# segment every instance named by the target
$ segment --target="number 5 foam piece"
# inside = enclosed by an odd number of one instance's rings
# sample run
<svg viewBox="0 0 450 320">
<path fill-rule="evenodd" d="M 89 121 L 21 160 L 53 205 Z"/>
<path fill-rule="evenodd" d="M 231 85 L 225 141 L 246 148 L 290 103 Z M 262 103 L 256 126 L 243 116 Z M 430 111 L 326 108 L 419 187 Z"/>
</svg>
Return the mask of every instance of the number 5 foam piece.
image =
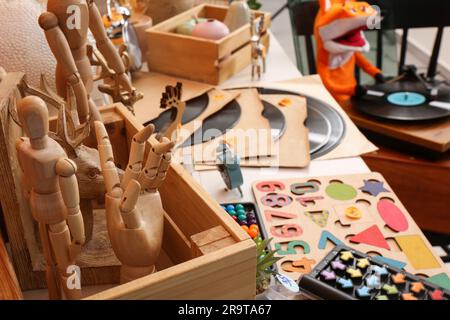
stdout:
<svg viewBox="0 0 450 320">
<path fill-rule="evenodd" d="M 408 258 L 413 267 L 418 270 L 427 269 L 440 268 L 440 265 L 435 257 L 431 251 L 419 235 L 408 235 L 404 236 L 398 236 L 394 238 L 403 252 Z"/>
</svg>

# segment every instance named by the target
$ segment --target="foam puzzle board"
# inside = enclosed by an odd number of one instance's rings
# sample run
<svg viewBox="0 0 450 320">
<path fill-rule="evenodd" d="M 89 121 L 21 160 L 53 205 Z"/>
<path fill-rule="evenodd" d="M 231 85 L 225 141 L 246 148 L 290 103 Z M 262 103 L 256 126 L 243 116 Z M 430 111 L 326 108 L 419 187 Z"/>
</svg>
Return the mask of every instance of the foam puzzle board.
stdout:
<svg viewBox="0 0 450 320">
<path fill-rule="evenodd" d="M 292 179 L 284 180 L 258 181 L 253 184 L 253 192 L 260 212 L 263 232 L 266 237 L 273 238 L 272 244 L 282 258 L 277 264 L 279 271 L 295 280 L 303 273 L 309 273 L 335 245 L 344 244 L 375 257 L 379 260 L 417 275 L 429 277 L 448 272 L 442 260 L 433 253 L 432 247 L 419 228 L 386 181 L 379 173 L 353 175 Z"/>
</svg>

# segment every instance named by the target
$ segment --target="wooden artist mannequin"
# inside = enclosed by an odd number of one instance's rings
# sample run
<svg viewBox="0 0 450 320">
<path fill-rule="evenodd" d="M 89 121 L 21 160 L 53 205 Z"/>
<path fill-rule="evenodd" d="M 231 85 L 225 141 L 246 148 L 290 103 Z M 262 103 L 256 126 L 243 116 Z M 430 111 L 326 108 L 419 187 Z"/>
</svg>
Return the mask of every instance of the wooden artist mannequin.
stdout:
<svg viewBox="0 0 450 320">
<path fill-rule="evenodd" d="M 50 299 L 60 299 L 62 289 L 67 299 L 81 299 L 81 288 L 68 288 L 67 268 L 75 263 L 77 257 L 85 240 L 83 220 L 79 206 L 79 193 L 77 181 L 75 174 L 77 170 L 75 163 L 68 158 L 63 148 L 54 140 L 48 136 L 48 112 L 47 107 L 43 100 L 34 96 L 28 96 L 20 101 L 17 106 L 18 115 L 24 131 L 27 136 L 19 139 L 16 143 L 16 148 L 20 166 L 23 172 L 22 180 L 24 195 L 29 201 L 32 214 L 34 218 L 38 223 L 44 255 L 47 263 L 46 276 Z"/>
<path fill-rule="evenodd" d="M 161 248 L 164 223 L 164 213 L 158 189 L 164 180 L 171 161 L 171 151 L 175 143 L 164 137 L 157 143 L 153 144 L 144 166 L 145 144 L 154 131 L 154 125 L 148 125 L 134 136 L 131 147 L 128 166 L 121 182 L 115 165 L 111 144 L 106 130 L 102 122 L 95 120 L 95 127 L 101 164 L 106 190 L 106 215 L 108 232 L 114 252 L 122 264 L 120 275 L 120 282 L 125 283 L 155 272 L 155 264 Z"/>
<path fill-rule="evenodd" d="M 65 98 L 68 85 L 72 86 L 76 99 L 80 124 L 86 123 L 90 112 L 94 120 L 101 120 L 101 116 L 89 95 L 93 88 L 93 79 L 91 65 L 87 53 L 87 34 L 90 29 L 96 41 L 96 46 L 105 58 L 110 68 L 115 72 L 119 85 L 131 104 L 141 97 L 132 85 L 125 69 L 124 63 L 112 43 L 108 38 L 102 22 L 101 14 L 93 0 L 48 0 L 47 9 L 39 18 L 39 24 L 44 31 L 49 45 L 57 61 L 56 74 L 56 85 L 58 94 Z"/>
</svg>

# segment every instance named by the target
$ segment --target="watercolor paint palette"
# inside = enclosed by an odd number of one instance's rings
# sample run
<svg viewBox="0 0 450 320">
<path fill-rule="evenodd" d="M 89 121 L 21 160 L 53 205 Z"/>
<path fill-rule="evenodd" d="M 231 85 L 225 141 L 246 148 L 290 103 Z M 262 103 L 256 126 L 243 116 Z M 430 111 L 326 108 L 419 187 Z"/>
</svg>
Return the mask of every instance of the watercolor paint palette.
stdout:
<svg viewBox="0 0 450 320">
<path fill-rule="evenodd" d="M 450 291 L 435 284 L 426 281 L 422 278 L 381 262 L 377 259 L 344 245 L 336 246 L 310 273 L 299 280 L 299 286 L 304 293 L 316 299 L 349 299 L 372 300 L 450 300 Z"/>
<path fill-rule="evenodd" d="M 430 277 L 439 283 L 449 283 L 448 271 L 441 259 L 433 253 L 432 247 L 410 215 L 382 176 L 377 173 L 313 178 L 284 179 L 254 182 L 253 191 L 260 214 L 262 233 L 273 239 L 272 245 L 282 259 L 277 264 L 278 271 L 296 281 L 301 275 L 310 273 L 316 264 L 324 258 L 327 253 L 337 245 L 348 245 L 377 259 L 382 262 L 422 277 Z"/>
</svg>

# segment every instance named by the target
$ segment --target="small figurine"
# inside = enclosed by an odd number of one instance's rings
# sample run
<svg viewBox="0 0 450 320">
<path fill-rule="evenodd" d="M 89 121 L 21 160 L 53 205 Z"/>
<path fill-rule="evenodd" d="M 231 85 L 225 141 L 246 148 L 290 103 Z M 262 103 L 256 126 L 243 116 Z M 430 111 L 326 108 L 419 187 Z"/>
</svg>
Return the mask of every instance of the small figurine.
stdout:
<svg viewBox="0 0 450 320">
<path fill-rule="evenodd" d="M 16 149 L 22 173 L 22 183 L 24 196 L 29 202 L 32 215 L 39 225 L 39 229 L 43 251 L 47 263 L 46 270 L 46 276 L 50 299 L 61 299 L 62 291 L 67 299 L 81 299 L 81 289 L 76 287 L 69 287 L 69 276 L 67 268 L 74 265 L 85 239 L 83 220 L 79 205 L 79 192 L 76 176 L 77 168 L 74 162 L 68 158 L 63 148 L 54 140 L 48 136 L 48 114 L 47 107 L 43 100 L 34 96 L 30 96 L 21 100 L 17 106 L 18 116 L 27 137 L 20 138 L 16 143 Z"/>
<path fill-rule="evenodd" d="M 106 130 L 102 122 L 96 120 L 95 128 L 100 156 L 101 166 L 107 192 L 105 197 L 107 226 L 109 235 L 114 252 L 122 264 L 120 275 L 120 282 L 125 283 L 155 272 L 155 264 L 161 248 L 164 223 L 164 211 L 158 189 L 165 179 L 171 160 L 171 153 L 174 143 L 164 137 L 157 143 L 153 144 L 144 165 L 144 155 L 146 142 L 154 131 L 154 126 L 150 124 L 135 135 L 132 141 L 128 166 L 121 182 L 115 165 L 111 144 Z"/>
<path fill-rule="evenodd" d="M 243 177 L 240 165 L 240 160 L 239 156 L 233 154 L 229 148 L 226 142 L 221 142 L 217 148 L 217 153 L 218 169 L 228 189 L 231 190 L 237 188 L 242 198 L 243 196 L 241 187 L 243 184 Z"/>
<path fill-rule="evenodd" d="M 252 79 L 257 75 L 258 79 L 260 79 L 262 73 L 265 73 L 266 69 L 266 50 L 265 46 L 261 42 L 261 38 L 263 30 L 264 23 L 264 19 L 261 17 L 255 20 L 254 14 L 252 14 L 251 23 L 252 34 L 251 41 L 251 53 L 252 75 Z"/>
<path fill-rule="evenodd" d="M 376 17 L 377 11 L 373 8 L 368 3 L 351 0 L 346 1 L 342 0 L 320 0 L 320 9 L 316 17 L 314 31 L 317 48 L 317 70 L 325 86 L 338 102 L 342 103 L 347 101 L 352 96 L 359 96 L 365 94 L 366 90 L 362 86 L 358 86 L 354 74 L 356 65 L 373 77 L 379 82 L 384 82 L 384 77 L 381 70 L 372 65 L 364 56 L 361 52 L 368 52 L 370 48 L 370 44 L 366 39 L 362 31 L 370 25 L 370 21 Z"/>
<path fill-rule="evenodd" d="M 85 125 L 89 119 L 89 112 L 94 120 L 101 120 L 101 116 L 94 102 L 89 96 L 93 88 L 93 79 L 90 62 L 87 53 L 87 34 L 90 29 L 96 41 L 96 46 L 115 75 L 114 85 L 120 93 L 118 97 L 112 97 L 117 101 L 123 102 L 128 108 L 133 109 L 134 103 L 143 97 L 132 85 L 122 59 L 109 39 L 103 26 L 102 19 L 94 0 L 47 0 L 47 12 L 42 13 L 39 19 L 39 24 L 44 31 L 50 48 L 57 61 L 56 76 L 57 93 L 65 98 L 68 85 L 72 86 L 76 99 L 80 125 Z"/>
<path fill-rule="evenodd" d="M 186 103 L 181 100 L 182 94 L 182 83 L 178 82 L 175 87 L 173 86 L 166 86 L 165 92 L 162 95 L 160 102 L 160 107 L 163 109 L 171 108 L 171 113 L 170 118 L 171 122 L 167 123 L 164 128 L 162 128 L 159 134 L 171 140 L 176 142 L 178 135 L 177 131 L 181 126 L 182 118 L 186 107 Z"/>
</svg>

